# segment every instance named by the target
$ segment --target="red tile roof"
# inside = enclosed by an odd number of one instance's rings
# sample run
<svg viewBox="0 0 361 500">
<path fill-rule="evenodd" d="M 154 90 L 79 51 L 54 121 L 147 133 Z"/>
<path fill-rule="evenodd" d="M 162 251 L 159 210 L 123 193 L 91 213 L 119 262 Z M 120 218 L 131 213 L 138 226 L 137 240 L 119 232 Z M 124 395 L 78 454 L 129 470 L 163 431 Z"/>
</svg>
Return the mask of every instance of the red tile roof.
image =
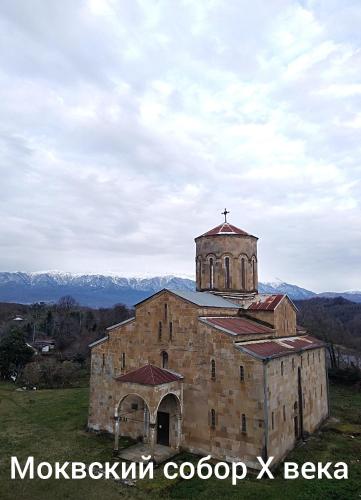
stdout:
<svg viewBox="0 0 361 500">
<path fill-rule="evenodd" d="M 116 378 L 116 380 L 122 382 L 126 382 L 137 383 L 137 384 L 154 386 L 180 380 L 184 377 L 171 371 L 149 364 L 130 372 Z"/>
<path fill-rule="evenodd" d="M 215 327 L 225 330 L 234 335 L 266 334 L 271 334 L 275 332 L 271 329 L 254 321 L 239 317 L 202 317 L 202 321 Z"/>
<path fill-rule="evenodd" d="M 229 234 L 244 235 L 248 236 L 250 235 L 246 232 L 240 229 L 235 226 L 228 223 L 223 223 L 203 234 L 201 235 L 204 236 L 212 236 L 216 235 Z"/>
<path fill-rule="evenodd" d="M 257 299 L 253 302 L 251 304 L 248 308 L 250 310 L 274 310 L 279 303 L 279 302 L 286 296 L 282 294 L 278 294 L 276 295 L 267 295 L 263 296 L 261 295 L 257 296 Z"/>
<path fill-rule="evenodd" d="M 263 359 L 277 357 L 292 354 L 299 352 L 324 346 L 324 342 L 308 335 L 303 336 L 299 336 L 275 339 L 263 341 L 239 343 L 235 346 L 239 349 L 254 355 Z"/>
</svg>

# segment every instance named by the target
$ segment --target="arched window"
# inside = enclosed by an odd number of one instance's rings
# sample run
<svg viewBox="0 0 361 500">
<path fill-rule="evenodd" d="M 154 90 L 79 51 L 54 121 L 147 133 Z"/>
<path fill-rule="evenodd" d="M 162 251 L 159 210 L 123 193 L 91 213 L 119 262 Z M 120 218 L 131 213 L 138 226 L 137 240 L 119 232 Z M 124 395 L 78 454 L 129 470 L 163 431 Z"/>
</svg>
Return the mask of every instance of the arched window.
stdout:
<svg viewBox="0 0 361 500">
<path fill-rule="evenodd" d="M 211 409 L 211 427 L 214 428 L 215 428 L 216 424 L 216 413 L 214 409 Z"/>
<path fill-rule="evenodd" d="M 245 259 L 243 256 L 241 259 L 241 286 L 242 290 L 245 290 L 246 286 L 245 266 Z"/>
<path fill-rule="evenodd" d="M 162 359 L 162 368 L 163 368 L 167 369 L 168 367 L 168 355 L 166 351 L 162 351 L 161 355 Z"/>
<path fill-rule="evenodd" d="M 215 360 L 212 360 L 211 363 L 211 377 L 214 381 L 216 377 L 216 367 Z"/>
<path fill-rule="evenodd" d="M 225 257 L 224 261 L 225 263 L 225 288 L 230 288 L 230 261 L 229 257 Z"/>
<path fill-rule="evenodd" d="M 159 342 L 162 338 L 162 323 L 163 322 L 159 321 L 158 328 L 158 336 Z"/>
<path fill-rule="evenodd" d="M 168 305 L 166 302 L 164 305 L 164 318 L 165 322 L 167 322 L 168 312 Z"/>
<path fill-rule="evenodd" d="M 240 381 L 244 381 L 244 366 L 242 365 L 240 365 Z"/>
<path fill-rule="evenodd" d="M 126 364 L 125 359 L 125 352 L 122 353 L 121 364 L 121 368 L 124 369 L 125 369 L 125 362 Z"/>
<path fill-rule="evenodd" d="M 281 373 L 282 377 L 284 373 L 284 363 L 285 362 L 281 361 Z"/>
<path fill-rule="evenodd" d="M 213 289 L 214 285 L 214 262 L 213 258 L 210 258 L 209 261 L 209 285 L 210 289 Z"/>
<path fill-rule="evenodd" d="M 171 320 L 169 323 L 169 340 L 172 340 L 173 338 L 173 324 Z"/>
</svg>

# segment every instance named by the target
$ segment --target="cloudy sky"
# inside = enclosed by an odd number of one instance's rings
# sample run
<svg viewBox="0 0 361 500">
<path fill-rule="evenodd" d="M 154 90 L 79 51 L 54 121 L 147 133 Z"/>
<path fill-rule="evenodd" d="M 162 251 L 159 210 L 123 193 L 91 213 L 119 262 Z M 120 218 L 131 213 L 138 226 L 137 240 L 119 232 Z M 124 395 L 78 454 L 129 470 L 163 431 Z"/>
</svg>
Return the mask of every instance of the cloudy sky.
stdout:
<svg viewBox="0 0 361 500">
<path fill-rule="evenodd" d="M 220 223 L 225 205 L 231 212 L 229 221 L 259 237 L 260 278 L 264 281 L 277 277 L 317 291 L 361 288 L 361 50 L 361 5 L 359 0 L 252 0 L 163 1 L 159 0 L 61 0 L 2 0 L 0 6 L 0 212 L 0 270 L 35 271 L 53 269 L 75 272 L 118 272 L 126 275 L 178 273 L 193 274 L 194 262 L 194 237 Z"/>
</svg>

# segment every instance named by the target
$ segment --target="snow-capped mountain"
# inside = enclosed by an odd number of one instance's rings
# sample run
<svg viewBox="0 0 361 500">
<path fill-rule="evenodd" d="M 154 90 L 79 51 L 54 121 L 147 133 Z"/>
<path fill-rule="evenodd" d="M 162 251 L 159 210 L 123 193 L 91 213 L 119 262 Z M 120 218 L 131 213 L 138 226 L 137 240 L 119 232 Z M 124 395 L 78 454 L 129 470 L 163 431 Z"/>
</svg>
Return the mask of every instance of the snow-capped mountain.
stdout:
<svg viewBox="0 0 361 500">
<path fill-rule="evenodd" d="M 287 283 L 279 279 L 274 280 L 276 281 L 271 282 L 259 283 L 259 293 L 268 293 L 275 294 L 273 293 L 282 294 L 286 294 L 291 298 L 295 300 L 302 300 L 311 298 L 317 295 L 316 293 L 298 286 Z"/>
<path fill-rule="evenodd" d="M 131 306 L 164 288 L 180 290 L 195 290 L 195 282 L 191 278 L 171 275 L 150 277 L 124 277 L 116 275 L 88 274 L 75 274 L 56 271 L 28 273 L 20 272 L 0 272 L 0 302 L 32 303 L 41 301 L 48 302 L 55 302 L 64 295 L 72 295 L 79 303 L 93 307 L 102 307 L 111 306 L 117 303 L 122 303 Z M 317 294 L 311 291 L 278 279 L 271 282 L 259 283 L 259 293 L 278 293 L 287 294 L 292 300 L 302 300 L 318 296 L 329 297 L 341 296 L 356 302 L 361 302 L 361 291 L 338 292 L 328 292 Z"/>
<path fill-rule="evenodd" d="M 72 295 L 80 304 L 96 307 L 112 306 L 116 303 L 123 303 L 130 306 L 158 291 L 166 287 L 178 290 L 195 290 L 195 284 L 193 280 L 172 275 L 151 277 L 123 277 L 115 275 L 87 274 L 75 274 L 56 271 L 28 273 L 18 272 L 0 272 L 0 301 L 7 302 L 32 303 L 40 301 L 49 302 L 55 302 L 64 295 Z"/>
</svg>

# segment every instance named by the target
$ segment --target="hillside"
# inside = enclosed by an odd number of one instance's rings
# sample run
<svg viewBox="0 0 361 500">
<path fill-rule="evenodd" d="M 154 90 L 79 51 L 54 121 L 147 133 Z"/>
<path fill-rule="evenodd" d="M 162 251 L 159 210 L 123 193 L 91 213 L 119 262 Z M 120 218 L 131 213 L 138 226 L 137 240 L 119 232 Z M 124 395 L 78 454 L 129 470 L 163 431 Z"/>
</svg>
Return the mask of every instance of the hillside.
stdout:
<svg viewBox="0 0 361 500">
<path fill-rule="evenodd" d="M 361 352 L 361 304 L 350 301 L 341 297 L 331 298 L 316 297 L 309 300 L 299 301 L 295 301 L 298 308 L 298 322 L 308 330 L 321 339 L 355 349 Z"/>
</svg>

